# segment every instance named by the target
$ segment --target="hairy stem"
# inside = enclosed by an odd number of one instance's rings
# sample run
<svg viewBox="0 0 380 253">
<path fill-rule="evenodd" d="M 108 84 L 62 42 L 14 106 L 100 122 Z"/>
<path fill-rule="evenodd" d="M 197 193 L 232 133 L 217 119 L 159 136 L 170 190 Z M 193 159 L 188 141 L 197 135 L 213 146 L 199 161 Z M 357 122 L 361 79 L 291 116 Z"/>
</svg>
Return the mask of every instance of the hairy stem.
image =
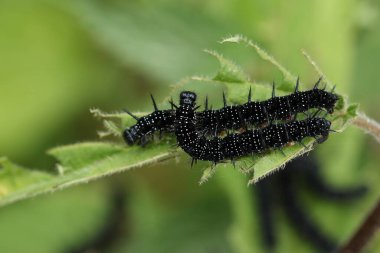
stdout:
<svg viewBox="0 0 380 253">
<path fill-rule="evenodd" d="M 352 124 L 363 130 L 367 133 L 371 135 L 379 142 L 380 142 L 380 124 L 374 120 L 368 117 L 363 113 L 359 113 L 359 115 L 355 118 L 353 119 Z"/>
<path fill-rule="evenodd" d="M 368 243 L 374 236 L 380 227 L 380 202 L 379 200 L 374 208 L 371 212 L 366 218 L 355 234 L 345 244 L 337 253 L 354 253 L 361 252 L 365 247 Z"/>
<path fill-rule="evenodd" d="M 378 231 L 380 227 L 380 199 L 376 205 L 366 218 L 354 235 L 345 243 L 338 252 L 341 253 L 352 253 L 361 252 Z M 353 119 L 352 124 L 356 126 L 372 136 L 380 143 L 380 124 L 372 119 L 368 118 L 364 113 L 360 113 L 357 117 Z"/>
</svg>

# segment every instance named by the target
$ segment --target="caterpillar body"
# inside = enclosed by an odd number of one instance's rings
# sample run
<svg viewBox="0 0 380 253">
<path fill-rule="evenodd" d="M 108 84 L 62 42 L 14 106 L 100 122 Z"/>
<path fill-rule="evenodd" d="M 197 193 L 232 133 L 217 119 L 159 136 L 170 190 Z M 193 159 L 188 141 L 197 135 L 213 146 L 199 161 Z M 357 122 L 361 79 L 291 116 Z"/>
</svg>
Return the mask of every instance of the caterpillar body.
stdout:
<svg viewBox="0 0 380 253">
<path fill-rule="evenodd" d="M 331 122 L 323 118 L 314 117 L 299 121 L 292 121 L 285 123 L 271 124 L 261 129 L 248 130 L 242 133 L 229 135 L 225 138 L 213 137 L 208 139 L 196 131 L 196 116 L 195 112 L 196 98 L 196 93 L 185 91 L 180 94 L 180 107 L 176 110 L 175 131 L 178 145 L 195 160 L 201 160 L 210 161 L 217 163 L 226 160 L 233 160 L 239 157 L 256 153 L 260 153 L 269 149 L 279 149 L 292 142 L 300 142 L 307 137 L 315 137 L 320 144 L 327 139 L 330 131 Z"/>
<path fill-rule="evenodd" d="M 205 111 L 194 113 L 195 129 L 200 135 L 210 135 L 215 136 L 222 131 L 227 130 L 234 130 L 242 128 L 248 128 L 251 126 L 263 126 L 277 120 L 289 120 L 299 113 L 305 112 L 313 108 L 322 109 L 331 114 L 334 110 L 335 104 L 338 99 L 337 95 L 332 92 L 328 92 L 317 87 L 321 79 L 319 79 L 311 90 L 303 91 L 298 91 L 299 81 L 297 80 L 295 92 L 285 96 L 275 96 L 274 87 L 272 93 L 272 98 L 264 101 L 252 101 L 251 96 L 251 90 L 249 91 L 248 102 L 242 105 L 227 105 L 225 95 L 223 94 L 224 107 L 220 109 L 214 110 L 208 108 L 208 102 L 206 98 Z M 126 110 L 126 112 L 136 119 L 137 123 L 123 131 L 123 137 L 127 144 L 132 145 L 137 142 L 143 144 L 147 141 L 147 137 L 156 132 L 175 132 L 176 117 L 178 106 L 171 101 L 172 109 L 166 110 L 158 110 L 156 103 L 152 95 L 151 97 L 154 107 L 154 112 L 143 117 L 139 118 Z"/>
</svg>

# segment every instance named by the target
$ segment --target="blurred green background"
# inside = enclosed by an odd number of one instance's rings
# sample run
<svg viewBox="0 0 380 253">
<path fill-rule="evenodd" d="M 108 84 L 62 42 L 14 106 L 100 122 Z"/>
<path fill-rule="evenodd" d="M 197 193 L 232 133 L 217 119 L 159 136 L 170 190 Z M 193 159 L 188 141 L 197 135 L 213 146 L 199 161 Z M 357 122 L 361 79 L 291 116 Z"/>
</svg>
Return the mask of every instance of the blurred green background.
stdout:
<svg viewBox="0 0 380 253">
<path fill-rule="evenodd" d="M 52 171 L 55 161 L 44 154 L 51 147 L 87 140 L 98 140 L 96 132 L 101 126 L 88 112 L 92 106 L 111 112 L 128 106 L 129 110 L 151 111 L 149 93 L 153 93 L 159 101 L 170 91 L 170 86 L 189 75 L 210 75 L 216 72 L 218 63 L 201 50 L 216 49 L 243 66 L 253 79 L 264 82 L 281 81 L 281 75 L 274 67 L 260 59 L 251 49 L 241 46 L 217 44 L 222 38 L 234 34 L 243 34 L 258 43 L 310 86 L 318 77 L 299 51 L 304 48 L 318 63 L 330 80 L 337 84 L 337 92 L 348 95 L 350 102 L 359 102 L 362 110 L 375 119 L 380 119 L 380 89 L 378 69 L 380 65 L 380 2 L 375 0 L 290 0 L 286 1 L 248 0 L 186 0 L 182 1 L 164 0 L 149 1 L 95 0 L 58 1 L 48 0 L 1 0 L 0 8 L 0 154 L 28 167 Z M 231 178 L 229 172 L 221 171 L 204 186 L 198 186 L 201 170 L 189 170 L 189 161 L 184 155 L 178 163 L 174 161 L 121 174 L 53 194 L 21 202 L 0 209 L 0 252 L 67 252 L 93 238 L 109 219 L 114 186 L 122 187 L 125 192 L 125 226 L 112 245 L 103 252 L 263 252 L 254 198 L 246 186 L 247 178 L 236 172 Z M 330 183 L 343 186 L 365 183 L 371 190 L 361 201 L 343 205 L 319 200 L 309 196 L 303 196 L 312 217 L 330 234 L 342 243 L 348 238 L 380 195 L 378 144 L 355 128 L 334 136 L 325 144 L 317 147 L 324 174 Z M 276 221 L 278 228 L 278 252 L 316 252 L 310 244 L 299 238 L 281 214 Z M 203 95 L 215 90 L 199 86 L 195 90 Z M 380 243 L 372 242 L 370 251 L 380 250 Z M 220 89 L 210 99 L 220 102 Z"/>
</svg>

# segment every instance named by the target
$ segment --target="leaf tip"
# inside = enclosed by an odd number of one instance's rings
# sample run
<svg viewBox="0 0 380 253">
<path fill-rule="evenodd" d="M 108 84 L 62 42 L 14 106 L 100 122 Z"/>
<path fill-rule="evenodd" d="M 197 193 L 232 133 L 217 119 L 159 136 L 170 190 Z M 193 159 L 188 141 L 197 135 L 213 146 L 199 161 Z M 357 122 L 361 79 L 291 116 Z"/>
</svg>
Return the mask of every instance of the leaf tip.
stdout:
<svg viewBox="0 0 380 253">
<path fill-rule="evenodd" d="M 101 118 L 104 114 L 100 109 L 96 108 L 90 108 L 89 110 L 92 115 L 97 118 Z"/>
<path fill-rule="evenodd" d="M 215 173 L 216 169 L 211 167 L 209 167 L 205 169 L 200 180 L 199 179 L 199 184 L 200 186 L 207 182 Z"/>
<path fill-rule="evenodd" d="M 227 43 L 240 43 L 242 41 L 246 40 L 246 39 L 243 35 L 239 34 L 235 34 L 237 35 L 234 35 L 224 38 L 219 42 L 220 44 Z"/>
</svg>

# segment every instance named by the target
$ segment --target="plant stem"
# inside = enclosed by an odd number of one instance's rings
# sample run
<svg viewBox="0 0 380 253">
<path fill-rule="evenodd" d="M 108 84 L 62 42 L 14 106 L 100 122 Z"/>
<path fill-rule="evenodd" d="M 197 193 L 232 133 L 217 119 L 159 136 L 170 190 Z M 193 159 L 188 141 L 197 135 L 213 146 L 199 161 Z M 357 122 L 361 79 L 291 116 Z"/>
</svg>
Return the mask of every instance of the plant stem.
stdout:
<svg viewBox="0 0 380 253">
<path fill-rule="evenodd" d="M 345 243 L 337 253 L 356 253 L 361 252 L 368 243 L 374 236 L 378 230 L 380 226 L 380 199 L 375 207 L 363 222 L 360 227 L 354 235 L 350 238 L 348 242 Z"/>
<path fill-rule="evenodd" d="M 353 119 L 352 124 L 363 130 L 367 133 L 371 135 L 379 142 L 380 142 L 380 124 L 374 120 L 368 117 L 363 113 L 359 113 L 359 115 L 355 118 Z"/>
<path fill-rule="evenodd" d="M 339 249 L 338 253 L 354 253 L 361 252 L 378 231 L 380 227 L 380 200 L 378 200 L 377 204 L 362 223 L 359 228 L 353 236 Z M 380 124 L 372 119 L 368 117 L 363 113 L 359 113 L 359 114 L 351 123 L 356 126 L 372 136 L 380 143 Z"/>
</svg>

